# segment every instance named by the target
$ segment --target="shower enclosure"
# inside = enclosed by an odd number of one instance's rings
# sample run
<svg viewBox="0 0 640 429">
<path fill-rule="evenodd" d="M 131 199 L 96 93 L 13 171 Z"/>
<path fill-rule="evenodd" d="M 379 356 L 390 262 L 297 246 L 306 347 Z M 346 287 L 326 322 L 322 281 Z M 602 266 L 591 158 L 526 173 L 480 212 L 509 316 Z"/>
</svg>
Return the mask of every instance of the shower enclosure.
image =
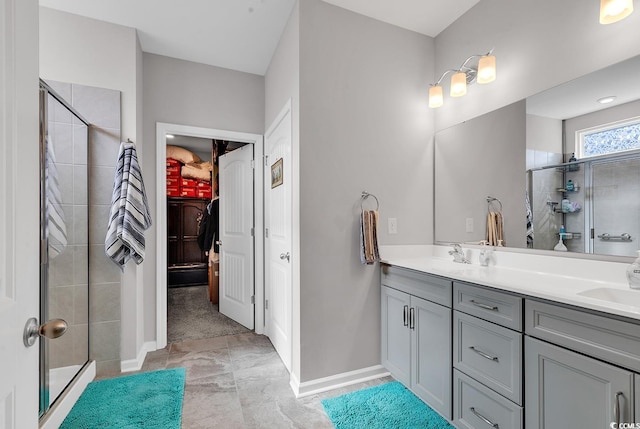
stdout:
<svg viewBox="0 0 640 429">
<path fill-rule="evenodd" d="M 46 83 L 40 81 L 40 193 L 41 211 L 40 226 L 40 320 L 63 319 L 68 327 L 63 336 L 53 339 L 42 337 L 40 341 L 40 416 L 44 415 L 89 362 L 89 297 L 88 158 L 89 123 L 63 98 Z"/>
<path fill-rule="evenodd" d="M 588 158 L 572 163 L 555 165 L 529 170 L 530 191 L 534 224 L 534 248 L 551 250 L 559 239 L 559 230 L 562 224 L 566 231 L 564 242 L 569 251 L 622 256 L 634 256 L 639 248 L 638 241 L 640 237 L 640 151 L 630 151 L 624 153 Z"/>
</svg>

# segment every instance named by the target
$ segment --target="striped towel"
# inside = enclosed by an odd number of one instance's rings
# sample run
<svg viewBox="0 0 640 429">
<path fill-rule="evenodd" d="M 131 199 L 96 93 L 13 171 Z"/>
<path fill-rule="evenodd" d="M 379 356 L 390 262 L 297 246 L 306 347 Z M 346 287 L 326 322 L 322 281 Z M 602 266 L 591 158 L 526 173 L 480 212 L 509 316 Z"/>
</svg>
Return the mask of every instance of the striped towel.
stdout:
<svg viewBox="0 0 640 429">
<path fill-rule="evenodd" d="M 130 258 L 139 264 L 143 261 L 145 248 L 144 231 L 151 226 L 151 219 L 140 168 L 138 163 L 135 145 L 131 143 L 121 143 L 115 176 L 110 215 L 105 244 L 106 255 L 113 260 L 122 270 Z"/>
<path fill-rule="evenodd" d="M 62 205 L 62 197 L 58 179 L 58 174 L 56 160 L 52 142 L 47 135 L 46 147 L 47 149 L 47 157 L 45 167 L 46 199 L 46 206 L 48 253 L 49 258 L 52 259 L 64 251 L 67 245 L 67 234 L 65 221 L 65 217 Z"/>
<path fill-rule="evenodd" d="M 360 218 L 360 253 L 361 263 L 370 265 L 377 261 L 380 261 L 377 236 L 378 212 L 375 210 L 362 210 Z"/>
</svg>

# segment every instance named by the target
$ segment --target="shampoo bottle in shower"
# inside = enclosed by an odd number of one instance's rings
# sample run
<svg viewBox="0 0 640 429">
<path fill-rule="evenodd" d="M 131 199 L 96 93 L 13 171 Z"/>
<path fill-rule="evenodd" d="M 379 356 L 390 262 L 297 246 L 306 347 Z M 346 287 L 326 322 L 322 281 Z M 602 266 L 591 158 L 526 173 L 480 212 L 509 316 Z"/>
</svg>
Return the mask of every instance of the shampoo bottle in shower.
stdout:
<svg viewBox="0 0 640 429">
<path fill-rule="evenodd" d="M 630 288 L 635 289 L 640 289 L 640 249 L 637 252 L 637 259 L 627 268 L 626 273 L 629 285 Z"/>
</svg>

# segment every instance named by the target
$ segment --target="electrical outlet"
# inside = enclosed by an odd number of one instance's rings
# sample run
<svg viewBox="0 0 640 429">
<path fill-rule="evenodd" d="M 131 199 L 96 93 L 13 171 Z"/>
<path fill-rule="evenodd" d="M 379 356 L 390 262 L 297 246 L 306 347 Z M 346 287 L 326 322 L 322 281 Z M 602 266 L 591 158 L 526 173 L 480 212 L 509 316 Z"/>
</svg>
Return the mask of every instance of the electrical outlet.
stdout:
<svg viewBox="0 0 640 429">
<path fill-rule="evenodd" d="M 474 219 L 472 218 L 466 218 L 466 231 L 467 233 L 471 233 L 474 232 Z"/>
<path fill-rule="evenodd" d="M 391 234 L 397 234 L 397 218 L 388 218 L 388 233 Z"/>
</svg>

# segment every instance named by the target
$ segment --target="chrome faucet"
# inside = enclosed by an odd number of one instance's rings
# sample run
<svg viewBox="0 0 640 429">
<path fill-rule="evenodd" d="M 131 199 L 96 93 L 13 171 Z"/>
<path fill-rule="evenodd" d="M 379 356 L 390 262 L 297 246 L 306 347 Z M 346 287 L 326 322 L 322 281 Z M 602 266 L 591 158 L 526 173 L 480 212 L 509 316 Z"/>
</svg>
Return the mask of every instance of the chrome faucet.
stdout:
<svg viewBox="0 0 640 429">
<path fill-rule="evenodd" d="M 465 253 L 460 244 L 457 243 L 453 245 L 453 250 L 449 251 L 448 253 L 454 257 L 454 262 L 467 264 L 471 264 L 471 261 L 466 257 Z"/>
</svg>

